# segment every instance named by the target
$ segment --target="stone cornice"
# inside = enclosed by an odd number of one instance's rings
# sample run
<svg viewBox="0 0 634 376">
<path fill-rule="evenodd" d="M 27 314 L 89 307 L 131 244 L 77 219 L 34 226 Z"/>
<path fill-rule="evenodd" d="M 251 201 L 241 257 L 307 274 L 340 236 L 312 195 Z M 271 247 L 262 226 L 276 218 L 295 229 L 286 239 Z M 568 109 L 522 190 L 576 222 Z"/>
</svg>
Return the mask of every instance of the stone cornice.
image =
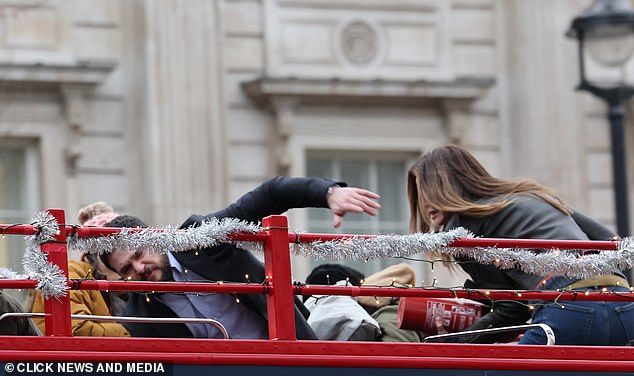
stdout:
<svg viewBox="0 0 634 376">
<path fill-rule="evenodd" d="M 58 84 L 96 85 L 104 81 L 107 76 L 113 71 L 116 66 L 116 62 L 84 62 L 71 65 L 39 64 L 20 64 L 0 63 L 0 82 L 4 83 L 17 82 L 15 83 Z"/>
<path fill-rule="evenodd" d="M 394 104 L 418 104 L 433 101 L 470 101 L 481 97 L 496 81 L 491 77 L 469 77 L 461 78 L 451 81 L 412 81 L 378 80 L 367 81 L 361 80 L 332 80 L 281 78 L 269 78 L 263 77 L 242 84 L 243 89 L 252 100 L 259 104 L 268 105 L 277 98 L 292 98 L 304 104 L 335 104 L 343 102 L 350 102 Z"/>
</svg>

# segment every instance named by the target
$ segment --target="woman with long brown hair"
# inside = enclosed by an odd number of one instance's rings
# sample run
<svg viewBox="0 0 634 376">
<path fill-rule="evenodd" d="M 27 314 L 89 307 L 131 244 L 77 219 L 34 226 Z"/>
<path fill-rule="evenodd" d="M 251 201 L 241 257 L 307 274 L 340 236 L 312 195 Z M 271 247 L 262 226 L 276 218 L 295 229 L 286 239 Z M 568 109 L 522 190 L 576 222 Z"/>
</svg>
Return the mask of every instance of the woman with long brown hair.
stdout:
<svg viewBox="0 0 634 376">
<path fill-rule="evenodd" d="M 449 145 L 434 149 L 422 156 L 410 169 L 408 175 L 408 194 L 410 209 L 410 232 L 439 231 L 462 227 L 470 231 L 476 236 L 495 238 L 607 240 L 613 237 L 614 233 L 593 220 L 572 210 L 551 190 L 529 179 L 508 180 L 493 177 L 472 154 L 460 146 Z M 532 316 L 532 323 L 545 323 L 553 329 L 557 344 L 623 345 L 634 339 L 634 303 L 622 302 L 566 302 L 564 309 L 548 305 L 538 306 L 532 313 L 527 304 L 508 302 L 495 302 L 493 311 L 485 315 L 467 330 L 524 324 Z M 525 273 L 517 269 L 500 269 L 493 265 L 485 265 L 466 258 L 458 258 L 457 262 L 471 278 L 465 284 L 466 288 L 525 290 L 540 288 L 552 290 L 556 289 L 589 290 L 606 287 L 615 291 L 626 291 L 627 282 L 620 273 L 598 277 L 590 281 L 559 277 L 550 277 Z M 540 329 L 529 329 L 520 341 L 521 344 L 544 344 L 547 338 Z M 490 338 L 478 336 L 470 339 L 479 342 L 491 342 Z"/>
</svg>

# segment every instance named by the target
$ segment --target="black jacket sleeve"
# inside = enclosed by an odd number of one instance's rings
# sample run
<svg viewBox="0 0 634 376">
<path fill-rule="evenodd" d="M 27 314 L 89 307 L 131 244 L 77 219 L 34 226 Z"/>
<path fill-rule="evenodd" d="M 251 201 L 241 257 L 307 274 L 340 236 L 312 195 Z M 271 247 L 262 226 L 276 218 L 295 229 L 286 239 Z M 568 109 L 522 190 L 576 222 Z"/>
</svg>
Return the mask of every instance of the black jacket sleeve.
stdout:
<svg viewBox="0 0 634 376">
<path fill-rule="evenodd" d="M 292 208 L 315 207 L 327 207 L 327 189 L 334 184 L 345 185 L 331 180 L 316 178 L 293 178 L 278 176 L 267 181 L 241 197 L 236 202 L 221 210 L 204 215 L 192 215 L 179 227 L 184 228 L 195 227 L 212 218 L 234 218 L 251 222 L 258 222 L 264 217 L 271 215 L 281 214 Z M 240 249 L 230 244 L 222 244 L 201 250 L 200 255 L 195 255 L 190 252 L 184 252 L 173 254 L 182 264 L 188 267 L 207 279 L 240 282 L 244 282 L 244 274 L 249 274 L 251 282 L 262 282 L 264 278 L 264 269 L 250 252 Z"/>
<path fill-rule="evenodd" d="M 253 190 L 247 193 L 225 209 L 202 216 L 198 215 L 191 215 L 180 227 L 185 228 L 199 225 L 203 221 L 210 218 L 235 218 L 251 222 L 258 222 L 265 216 L 281 214 L 292 208 L 316 207 L 327 208 L 327 189 L 333 185 L 345 186 L 345 183 L 319 178 L 293 178 L 281 176 L 277 176 L 265 182 Z"/>
</svg>

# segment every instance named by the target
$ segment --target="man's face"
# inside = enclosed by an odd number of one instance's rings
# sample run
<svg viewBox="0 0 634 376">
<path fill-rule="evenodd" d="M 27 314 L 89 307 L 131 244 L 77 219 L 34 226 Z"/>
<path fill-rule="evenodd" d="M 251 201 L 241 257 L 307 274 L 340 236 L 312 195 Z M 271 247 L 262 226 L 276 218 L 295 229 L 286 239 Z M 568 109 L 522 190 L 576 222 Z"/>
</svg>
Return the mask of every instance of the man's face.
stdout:
<svg viewBox="0 0 634 376">
<path fill-rule="evenodd" d="M 107 256 L 109 263 L 117 274 L 126 280 L 155 281 L 161 281 L 165 278 L 164 274 L 167 266 L 169 266 L 167 256 L 163 253 L 159 253 L 148 250 L 140 250 L 135 252 L 128 250 L 116 250 Z"/>
</svg>

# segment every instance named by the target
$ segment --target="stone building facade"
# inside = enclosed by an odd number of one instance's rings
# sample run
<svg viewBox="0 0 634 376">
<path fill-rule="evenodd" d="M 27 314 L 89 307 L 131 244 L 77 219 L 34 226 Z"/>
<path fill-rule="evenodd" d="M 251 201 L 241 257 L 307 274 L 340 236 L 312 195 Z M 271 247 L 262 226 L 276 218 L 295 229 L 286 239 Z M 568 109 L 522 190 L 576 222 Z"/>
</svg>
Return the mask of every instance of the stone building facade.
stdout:
<svg viewBox="0 0 634 376">
<path fill-rule="evenodd" d="M 88 202 L 105 199 L 121 212 L 137 214 L 155 226 L 180 223 L 190 212 L 202 213 L 222 207 L 272 175 L 328 174 L 380 191 L 386 216 L 372 221 L 351 216 L 348 232 L 406 232 L 407 220 L 404 186 L 406 167 L 421 153 L 441 144 L 458 143 L 473 151 L 495 175 L 506 177 L 528 176 L 554 188 L 575 207 L 613 227 L 614 221 L 609 133 L 603 104 L 588 95 L 573 91 L 578 79 L 576 44 L 563 36 L 573 17 L 591 2 L 587 0 L 0 0 L 0 182 L 0 223 L 26 222 L 34 211 L 55 206 L 67 210 L 68 223 L 76 223 L 76 210 Z M 289 215 L 293 230 L 327 230 L 327 216 L 296 210 Z M 12 244 L 0 242 L 0 264 L 16 267 L 20 257 L 8 251 Z M 311 264 L 296 259 L 297 276 L 305 275 Z M 626 124 L 628 156 L 633 149 L 630 123 Z"/>
</svg>

